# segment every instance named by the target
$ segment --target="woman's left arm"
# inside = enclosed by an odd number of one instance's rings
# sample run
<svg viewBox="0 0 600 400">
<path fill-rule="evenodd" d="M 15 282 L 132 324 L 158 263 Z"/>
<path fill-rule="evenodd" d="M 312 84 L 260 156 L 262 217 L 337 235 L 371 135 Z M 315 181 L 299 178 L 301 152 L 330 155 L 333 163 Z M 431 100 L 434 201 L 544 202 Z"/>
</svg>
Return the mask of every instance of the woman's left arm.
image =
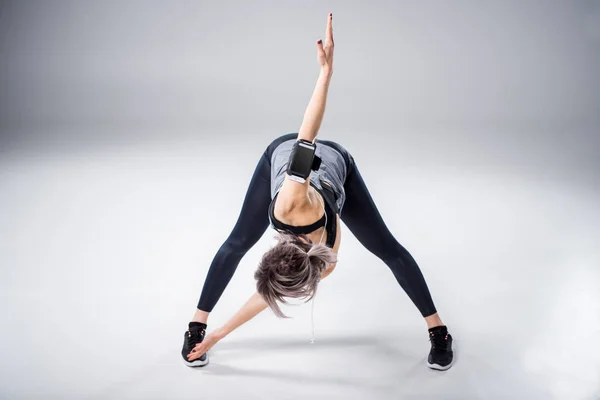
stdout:
<svg viewBox="0 0 600 400">
<path fill-rule="evenodd" d="M 255 292 L 245 304 L 241 307 L 239 311 L 226 322 L 222 327 L 218 328 L 207 335 L 201 343 L 197 344 L 193 350 L 188 355 L 188 362 L 198 358 L 214 346 L 218 342 L 224 338 L 233 331 L 253 318 L 269 306 L 258 292 Z M 337 253 L 340 243 L 340 237 L 339 218 L 338 223 L 336 242 L 332 250 Z M 336 263 L 327 267 L 325 271 L 320 275 L 322 280 L 332 272 L 336 265 Z"/>
<path fill-rule="evenodd" d="M 333 251 L 336 255 L 337 256 L 341 242 L 341 228 L 340 219 L 339 215 L 336 215 L 337 221 L 336 236 L 336 240 L 332 249 Z M 326 277 L 331 274 L 337 265 L 337 261 L 335 264 L 329 265 L 321 275 L 321 279 L 325 278 Z"/>
</svg>

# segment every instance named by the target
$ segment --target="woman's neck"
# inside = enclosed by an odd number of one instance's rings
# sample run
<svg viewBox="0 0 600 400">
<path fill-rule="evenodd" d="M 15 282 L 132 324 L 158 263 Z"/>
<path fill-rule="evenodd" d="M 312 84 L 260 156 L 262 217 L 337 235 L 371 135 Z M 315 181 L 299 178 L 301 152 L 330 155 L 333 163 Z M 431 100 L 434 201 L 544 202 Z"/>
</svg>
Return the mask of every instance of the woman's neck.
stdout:
<svg viewBox="0 0 600 400">
<path fill-rule="evenodd" d="M 311 224 L 319 220 L 325 212 L 320 198 L 320 194 L 311 186 L 305 195 L 300 198 L 288 199 L 281 199 L 278 197 L 275 204 L 274 213 L 276 218 L 280 221 L 286 224 L 296 226 L 302 226 Z"/>
</svg>

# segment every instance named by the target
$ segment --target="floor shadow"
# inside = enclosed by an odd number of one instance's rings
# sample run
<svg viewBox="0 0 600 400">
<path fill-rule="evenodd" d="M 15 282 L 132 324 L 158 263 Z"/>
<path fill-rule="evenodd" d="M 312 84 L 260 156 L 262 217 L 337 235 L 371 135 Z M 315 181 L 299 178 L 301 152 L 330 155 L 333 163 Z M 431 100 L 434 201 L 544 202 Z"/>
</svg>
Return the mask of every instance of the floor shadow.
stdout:
<svg viewBox="0 0 600 400">
<path fill-rule="evenodd" d="M 339 385 L 359 389 L 374 390 L 381 393 L 387 393 L 391 388 L 390 384 L 375 384 L 368 381 L 369 378 L 360 379 L 355 376 L 344 377 L 339 375 L 323 373 L 305 374 L 297 372 L 288 372 L 277 370 L 246 369 L 232 366 L 231 363 L 254 356 L 258 353 L 279 353 L 283 350 L 288 351 L 309 351 L 326 352 L 332 349 L 347 348 L 349 357 L 347 362 L 360 364 L 359 360 L 366 356 L 371 360 L 381 360 L 383 356 L 388 361 L 404 360 L 408 361 L 409 371 L 419 367 L 425 368 L 423 357 L 417 357 L 401 350 L 398 337 L 387 336 L 360 335 L 362 336 L 340 336 L 322 337 L 317 340 L 315 344 L 310 344 L 308 340 L 297 338 L 264 337 L 240 339 L 223 343 L 209 352 L 211 359 L 209 365 L 198 370 L 208 375 L 239 376 L 262 378 L 289 381 L 294 383 L 307 384 Z M 412 341 L 406 340 L 408 347 Z"/>
<path fill-rule="evenodd" d="M 374 390 L 384 392 L 388 390 L 388 386 L 378 385 L 352 377 L 346 377 L 332 374 L 328 375 L 322 373 L 316 374 L 304 374 L 296 372 L 284 372 L 273 369 L 274 370 L 245 369 L 223 364 L 214 364 L 207 368 L 202 368 L 203 373 L 210 375 L 229 376 L 227 377 L 239 376 L 260 378 L 281 381 L 289 381 L 290 383 L 312 385 L 318 384 L 325 385 L 333 385 L 351 387 L 355 389 Z"/>
<path fill-rule="evenodd" d="M 383 356 L 388 358 L 409 359 L 415 357 L 401 350 L 401 346 L 392 344 L 399 342 L 399 339 L 385 336 L 363 335 L 359 336 L 335 336 L 318 338 L 313 345 L 307 339 L 293 338 L 268 337 L 248 338 L 220 343 L 209 351 L 209 355 L 216 355 L 221 362 L 253 356 L 257 353 L 278 352 L 284 349 L 295 351 L 306 351 L 325 352 L 335 348 L 347 348 L 350 355 L 361 347 L 371 355 Z"/>
</svg>

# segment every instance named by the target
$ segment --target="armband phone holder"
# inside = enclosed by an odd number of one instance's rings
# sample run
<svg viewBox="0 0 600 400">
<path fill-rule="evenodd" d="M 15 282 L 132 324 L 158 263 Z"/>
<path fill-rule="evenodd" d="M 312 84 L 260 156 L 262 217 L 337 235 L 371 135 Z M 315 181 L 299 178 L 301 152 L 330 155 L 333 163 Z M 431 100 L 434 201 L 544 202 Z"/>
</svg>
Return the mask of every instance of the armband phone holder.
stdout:
<svg viewBox="0 0 600 400">
<path fill-rule="evenodd" d="M 302 139 L 298 139 L 294 144 L 290 154 L 287 172 L 289 178 L 300 183 L 304 183 L 310 174 L 312 170 L 319 170 L 321 163 L 321 158 L 315 155 L 316 147 L 316 143 Z"/>
</svg>

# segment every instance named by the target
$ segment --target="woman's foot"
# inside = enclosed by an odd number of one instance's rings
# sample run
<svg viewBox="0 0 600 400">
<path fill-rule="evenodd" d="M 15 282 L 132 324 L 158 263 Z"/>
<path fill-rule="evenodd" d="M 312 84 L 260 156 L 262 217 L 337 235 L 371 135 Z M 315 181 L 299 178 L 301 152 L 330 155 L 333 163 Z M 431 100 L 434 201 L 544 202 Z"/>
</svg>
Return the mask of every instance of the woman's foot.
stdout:
<svg viewBox="0 0 600 400">
<path fill-rule="evenodd" d="M 451 335 L 449 334 L 446 326 L 439 326 L 429 329 L 429 336 L 431 344 L 431 349 L 428 358 L 427 364 L 429 368 L 439 370 L 447 370 L 452 366 L 453 358 L 452 342 L 453 340 Z"/>
<path fill-rule="evenodd" d="M 188 360 L 187 356 L 197 344 L 202 342 L 205 336 L 207 325 L 203 323 L 199 322 L 190 322 L 188 330 L 184 333 L 184 342 L 181 354 L 183 358 L 186 365 L 192 367 L 198 367 L 205 366 L 208 362 L 208 356 L 206 352 L 200 357 L 191 361 Z"/>
</svg>

